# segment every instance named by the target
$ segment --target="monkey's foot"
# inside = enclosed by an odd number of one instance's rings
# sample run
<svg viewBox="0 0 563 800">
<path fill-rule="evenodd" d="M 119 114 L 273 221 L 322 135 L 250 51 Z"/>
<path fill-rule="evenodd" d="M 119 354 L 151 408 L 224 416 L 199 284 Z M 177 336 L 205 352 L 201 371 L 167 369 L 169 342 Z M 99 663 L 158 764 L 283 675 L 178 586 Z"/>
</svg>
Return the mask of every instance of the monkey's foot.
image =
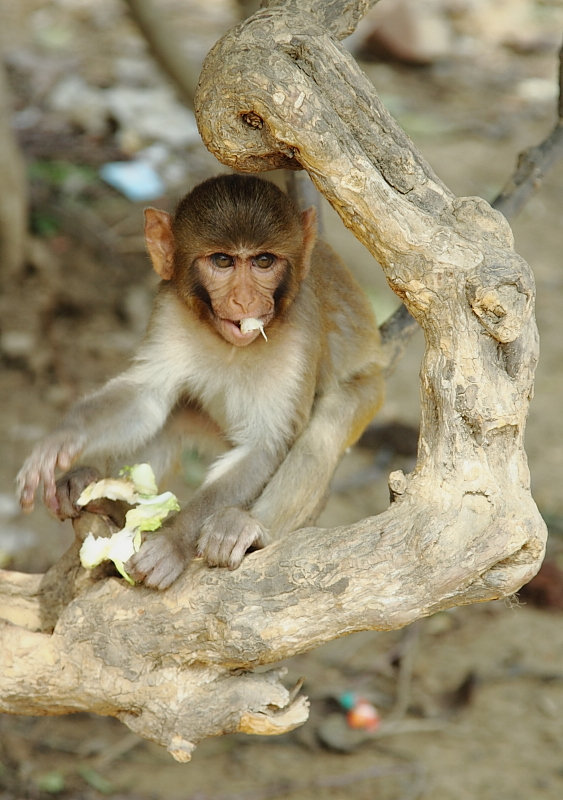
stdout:
<svg viewBox="0 0 563 800">
<path fill-rule="evenodd" d="M 85 466 L 86 467 L 78 467 L 66 473 L 56 482 L 56 493 L 57 515 L 59 519 L 64 520 L 70 518 L 77 518 L 82 512 L 82 508 L 76 505 L 76 502 L 85 488 L 90 484 L 100 478 L 100 474 L 98 470 L 94 468 Z"/>
<path fill-rule="evenodd" d="M 125 568 L 128 574 L 137 582 L 143 582 L 147 587 L 162 590 L 167 588 L 177 579 L 193 556 L 193 553 L 188 554 L 178 537 L 163 533 L 156 533 L 147 537 L 141 546 L 140 550 L 127 561 Z"/>
<path fill-rule="evenodd" d="M 210 566 L 221 566 L 236 569 L 240 564 L 247 550 L 251 547 L 262 548 L 267 542 L 267 532 L 260 522 L 253 517 L 249 513 L 238 508 L 233 507 L 219 510 L 207 518 L 202 528 L 197 548 L 198 554 L 204 558 Z"/>
</svg>

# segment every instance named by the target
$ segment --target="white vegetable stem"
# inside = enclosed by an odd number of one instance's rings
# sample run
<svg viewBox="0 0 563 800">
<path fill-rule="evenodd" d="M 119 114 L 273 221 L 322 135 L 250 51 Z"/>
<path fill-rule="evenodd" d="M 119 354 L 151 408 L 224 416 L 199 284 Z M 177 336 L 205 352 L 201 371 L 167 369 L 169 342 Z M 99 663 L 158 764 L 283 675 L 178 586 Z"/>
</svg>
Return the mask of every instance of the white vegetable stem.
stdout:
<svg viewBox="0 0 563 800">
<path fill-rule="evenodd" d="M 243 334 L 245 334 L 253 330 L 259 330 L 266 341 L 267 341 L 267 338 L 262 320 L 255 318 L 249 317 L 241 320 L 240 325 L 240 329 Z"/>
<path fill-rule="evenodd" d="M 125 562 L 141 547 L 141 532 L 154 531 L 158 530 L 170 512 L 178 511 L 180 507 L 174 493 L 166 492 L 158 495 L 156 483 L 152 469 L 147 463 L 124 468 L 120 474 L 126 476 L 119 479 L 104 479 L 89 485 L 82 493 L 76 504 L 83 506 L 92 500 L 102 497 L 125 501 L 134 507 L 126 512 L 125 527 L 110 537 L 96 538 L 89 532 L 81 548 L 80 557 L 83 567 L 92 569 L 104 560 L 112 560 L 121 574 L 131 583 L 134 583 L 123 567 Z"/>
</svg>

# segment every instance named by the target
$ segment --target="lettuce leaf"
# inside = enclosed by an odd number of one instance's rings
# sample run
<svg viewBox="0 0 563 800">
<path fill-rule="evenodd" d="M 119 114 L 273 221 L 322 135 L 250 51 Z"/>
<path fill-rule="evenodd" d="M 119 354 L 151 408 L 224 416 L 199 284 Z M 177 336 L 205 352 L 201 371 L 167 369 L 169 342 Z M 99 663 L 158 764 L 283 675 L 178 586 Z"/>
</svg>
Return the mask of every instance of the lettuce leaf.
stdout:
<svg viewBox="0 0 563 800">
<path fill-rule="evenodd" d="M 130 584 L 135 583 L 125 570 L 124 565 L 132 555 L 141 548 L 141 532 L 153 532 L 158 530 L 170 513 L 181 509 L 176 497 L 171 491 L 159 494 L 153 471 L 149 464 L 139 464 L 123 468 L 119 474 L 126 476 L 119 479 L 104 479 L 89 485 L 81 494 L 76 504 L 83 506 L 92 500 L 104 497 L 115 500 L 123 500 L 133 506 L 126 514 L 125 525 L 122 529 L 109 537 L 94 537 L 90 531 L 83 542 L 80 552 L 80 559 L 83 566 L 88 569 L 92 569 L 106 559 L 113 561 L 118 571 Z"/>
</svg>

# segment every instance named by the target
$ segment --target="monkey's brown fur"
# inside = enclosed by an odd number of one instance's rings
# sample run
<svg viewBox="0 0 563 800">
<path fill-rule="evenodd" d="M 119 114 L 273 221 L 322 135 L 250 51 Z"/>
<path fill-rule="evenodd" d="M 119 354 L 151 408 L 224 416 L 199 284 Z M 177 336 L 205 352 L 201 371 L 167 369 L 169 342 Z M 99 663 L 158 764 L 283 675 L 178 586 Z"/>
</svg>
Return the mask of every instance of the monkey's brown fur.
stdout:
<svg viewBox="0 0 563 800">
<path fill-rule="evenodd" d="M 378 330 L 369 303 L 345 266 L 327 245 L 317 241 L 314 210 L 298 213 L 287 196 L 272 184 L 256 178 L 231 175 L 214 178 L 198 186 L 180 202 L 175 217 L 151 208 L 145 211 L 145 235 L 153 266 L 162 279 L 147 332 L 129 369 L 74 406 L 53 433 L 37 445 L 18 475 L 22 507 L 32 509 L 35 490 L 43 482 L 46 505 L 63 517 L 73 513 L 72 502 L 82 487 L 79 470 L 55 484 L 55 470 L 68 468 L 80 456 L 108 455 L 117 465 L 147 459 L 160 474 L 173 462 L 183 442 L 220 446 L 227 451 L 214 463 L 197 495 L 155 536 L 149 537 L 126 567 L 132 576 L 161 590 L 172 583 L 197 553 L 210 564 L 237 568 L 249 546 L 262 547 L 270 538 L 313 521 L 323 505 L 331 476 L 344 450 L 356 440 L 381 404 L 383 387 Z M 261 320 L 269 338 L 265 342 L 258 329 L 242 334 L 239 322 L 247 316 Z"/>
</svg>

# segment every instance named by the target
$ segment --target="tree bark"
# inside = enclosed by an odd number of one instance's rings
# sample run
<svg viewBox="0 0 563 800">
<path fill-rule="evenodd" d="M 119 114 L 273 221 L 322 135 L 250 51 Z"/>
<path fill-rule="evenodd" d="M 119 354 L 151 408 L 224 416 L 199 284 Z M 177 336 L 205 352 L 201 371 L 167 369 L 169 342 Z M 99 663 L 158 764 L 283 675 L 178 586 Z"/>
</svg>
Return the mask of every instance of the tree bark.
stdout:
<svg viewBox="0 0 563 800">
<path fill-rule="evenodd" d="M 293 728 L 307 717 L 307 701 L 284 688 L 280 670 L 251 671 L 354 631 L 395 629 L 444 608 L 511 595 L 535 574 L 543 557 L 546 528 L 531 497 L 523 434 L 539 348 L 533 312 L 534 284 L 529 267 L 514 251 L 511 231 L 505 219 L 480 198 L 456 198 L 431 170 L 381 104 L 372 86 L 336 39 L 348 33 L 370 2 L 276 1 L 226 35 L 207 56 L 195 101 L 202 138 L 222 162 L 241 170 L 259 171 L 279 167 L 305 168 L 347 224 L 379 260 L 390 284 L 424 330 L 426 345 L 421 378 L 421 428 L 417 466 L 412 474 L 392 473 L 389 482 L 393 502 L 382 515 L 337 529 L 302 529 L 247 557 L 236 572 L 208 568 L 196 561 L 168 591 L 159 594 L 115 579 L 97 580 L 80 572 L 74 551 L 43 577 L 5 573 L 0 589 L 5 620 L 0 658 L 0 710 L 12 713 L 52 714 L 83 710 L 116 716 L 138 733 L 163 744 L 178 760 L 187 760 L 199 739 L 228 732 L 275 733 Z"/>
</svg>

